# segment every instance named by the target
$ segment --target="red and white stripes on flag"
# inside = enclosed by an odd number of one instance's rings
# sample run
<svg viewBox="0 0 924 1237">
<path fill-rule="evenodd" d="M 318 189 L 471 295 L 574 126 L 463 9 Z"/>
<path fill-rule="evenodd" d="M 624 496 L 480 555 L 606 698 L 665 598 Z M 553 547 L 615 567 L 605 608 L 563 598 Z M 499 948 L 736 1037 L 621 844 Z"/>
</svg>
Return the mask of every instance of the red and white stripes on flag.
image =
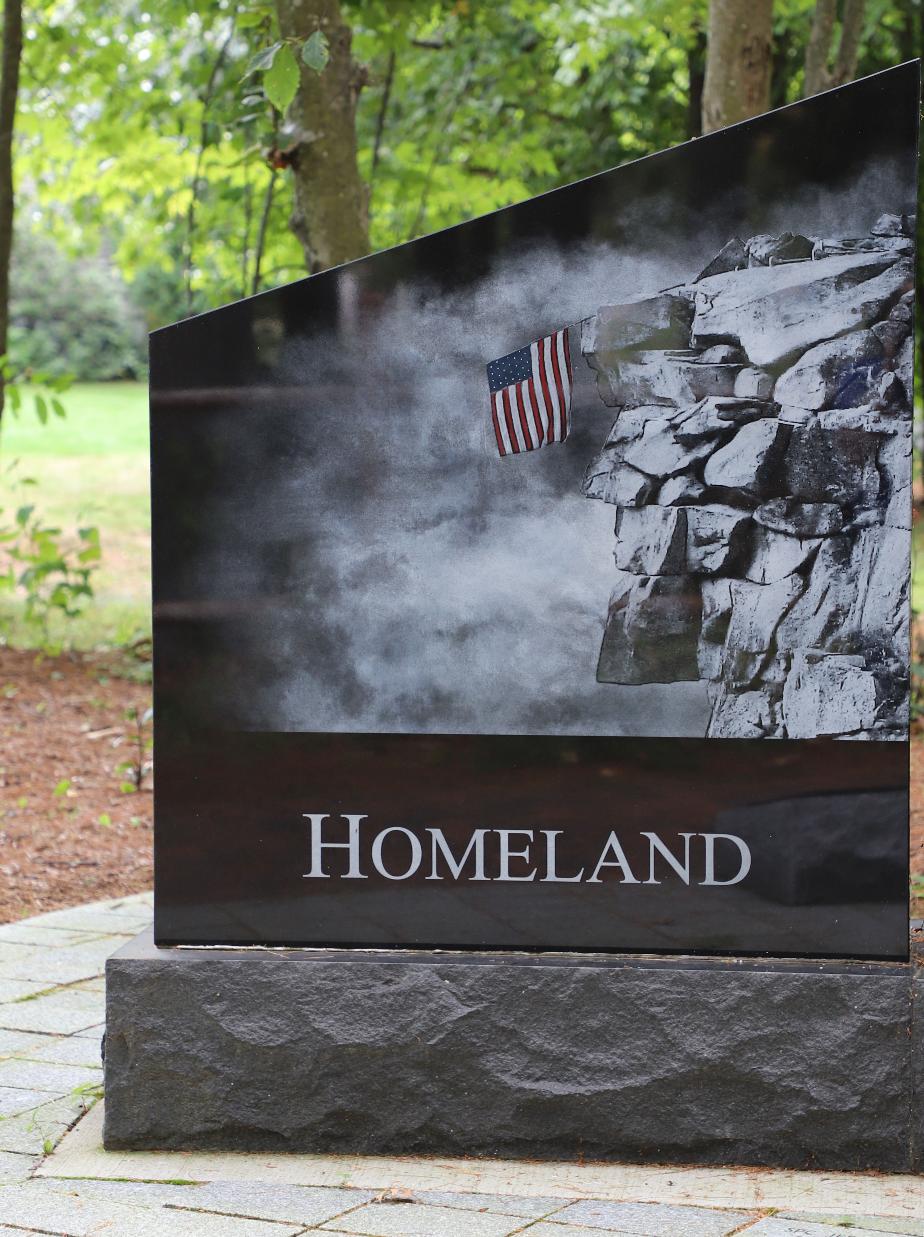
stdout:
<svg viewBox="0 0 924 1237">
<path fill-rule="evenodd" d="M 569 344 L 569 329 L 566 327 L 530 345 L 488 364 L 488 372 L 492 424 L 499 455 L 504 456 L 537 449 L 550 443 L 566 441 L 569 430 L 573 378 Z"/>
</svg>

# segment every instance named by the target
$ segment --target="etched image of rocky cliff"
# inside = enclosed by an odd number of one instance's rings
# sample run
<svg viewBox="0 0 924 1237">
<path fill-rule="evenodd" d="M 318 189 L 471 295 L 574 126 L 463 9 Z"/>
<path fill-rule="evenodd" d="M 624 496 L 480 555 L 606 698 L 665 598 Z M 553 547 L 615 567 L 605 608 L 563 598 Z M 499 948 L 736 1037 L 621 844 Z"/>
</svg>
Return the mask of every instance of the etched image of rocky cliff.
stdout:
<svg viewBox="0 0 924 1237">
<path fill-rule="evenodd" d="M 902 739 L 908 727 L 913 304 L 919 74 L 914 62 L 156 333 L 152 338 L 156 620 L 160 650 L 173 648 L 177 707 L 192 728 L 286 733 L 753 739 Z"/>
<path fill-rule="evenodd" d="M 583 492 L 615 508 L 615 580 L 596 673 L 599 684 L 642 684 L 701 680 L 708 686 L 710 738 L 905 738 L 909 711 L 909 579 L 913 378 L 913 220 L 904 203 L 890 203 L 862 236 L 838 233 L 802 235 L 794 218 L 792 231 L 733 238 L 688 282 L 644 299 L 605 306 L 582 323 L 581 352 L 595 372 L 600 398 L 615 411 L 612 429 L 584 479 Z"/>
</svg>

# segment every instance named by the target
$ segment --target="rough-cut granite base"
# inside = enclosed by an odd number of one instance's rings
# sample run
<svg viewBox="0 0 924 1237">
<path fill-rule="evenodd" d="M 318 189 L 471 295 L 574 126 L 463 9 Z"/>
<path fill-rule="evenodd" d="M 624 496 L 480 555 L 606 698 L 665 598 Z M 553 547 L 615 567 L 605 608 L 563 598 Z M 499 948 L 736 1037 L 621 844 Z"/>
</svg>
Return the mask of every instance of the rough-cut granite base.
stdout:
<svg viewBox="0 0 924 1237">
<path fill-rule="evenodd" d="M 924 1168 L 924 973 L 897 964 L 364 951 L 157 949 L 145 933 L 109 959 L 107 970 L 106 1102 L 105 1145 L 112 1149 L 217 1149 L 606 1159 L 904 1171 Z"/>
</svg>

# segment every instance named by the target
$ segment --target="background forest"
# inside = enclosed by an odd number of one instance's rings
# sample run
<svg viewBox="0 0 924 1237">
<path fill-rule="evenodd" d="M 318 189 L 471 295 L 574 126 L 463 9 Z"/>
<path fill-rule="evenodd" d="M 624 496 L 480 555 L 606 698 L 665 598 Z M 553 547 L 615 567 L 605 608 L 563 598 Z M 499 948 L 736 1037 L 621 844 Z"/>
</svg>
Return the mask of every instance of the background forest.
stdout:
<svg viewBox="0 0 924 1237">
<path fill-rule="evenodd" d="M 15 371 L 29 366 L 86 380 L 136 377 L 145 371 L 145 331 L 316 269 L 402 242 L 693 137 L 709 129 L 917 56 L 921 50 L 921 0 L 713 0 L 711 38 L 708 0 L 451 0 L 369 0 L 339 4 L 334 0 L 117 0 L 39 0 L 24 5 L 20 83 L 13 150 L 17 195 L 9 353 Z M 18 5 L 7 0 L 7 25 Z"/>
<path fill-rule="evenodd" d="M 146 886 L 150 878 L 149 541 L 146 375 L 146 332 L 175 320 L 476 216 L 922 54 L 922 0 L 158 0 L 4 0 L 0 78 L 0 720 L 6 732 L 0 763 L 0 843 L 0 915 Z M 50 820 L 61 865 L 55 872 L 34 859 Z"/>
</svg>

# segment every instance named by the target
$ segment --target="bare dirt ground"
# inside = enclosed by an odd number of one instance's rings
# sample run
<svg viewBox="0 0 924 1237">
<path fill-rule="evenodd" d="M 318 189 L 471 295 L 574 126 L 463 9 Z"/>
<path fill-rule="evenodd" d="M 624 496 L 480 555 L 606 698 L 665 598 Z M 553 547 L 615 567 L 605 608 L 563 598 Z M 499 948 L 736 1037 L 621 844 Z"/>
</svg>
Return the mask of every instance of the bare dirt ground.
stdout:
<svg viewBox="0 0 924 1237">
<path fill-rule="evenodd" d="M 151 702 L 145 661 L 122 654 L 67 654 L 52 658 L 31 651 L 0 649 L 0 922 L 8 922 L 29 914 L 140 891 L 152 886 L 152 797 L 151 752 L 145 748 L 151 727 L 139 724 Z M 911 872 L 924 879 L 924 734 L 917 734 L 912 744 Z M 912 913 L 924 915 L 924 893 Z"/>
<path fill-rule="evenodd" d="M 150 752 L 144 749 L 151 725 L 139 723 L 151 702 L 143 661 L 120 654 L 68 654 L 50 658 L 34 652 L 0 647 L 0 922 L 10 922 L 23 916 L 151 888 L 152 880 L 152 808 Z"/>
</svg>

